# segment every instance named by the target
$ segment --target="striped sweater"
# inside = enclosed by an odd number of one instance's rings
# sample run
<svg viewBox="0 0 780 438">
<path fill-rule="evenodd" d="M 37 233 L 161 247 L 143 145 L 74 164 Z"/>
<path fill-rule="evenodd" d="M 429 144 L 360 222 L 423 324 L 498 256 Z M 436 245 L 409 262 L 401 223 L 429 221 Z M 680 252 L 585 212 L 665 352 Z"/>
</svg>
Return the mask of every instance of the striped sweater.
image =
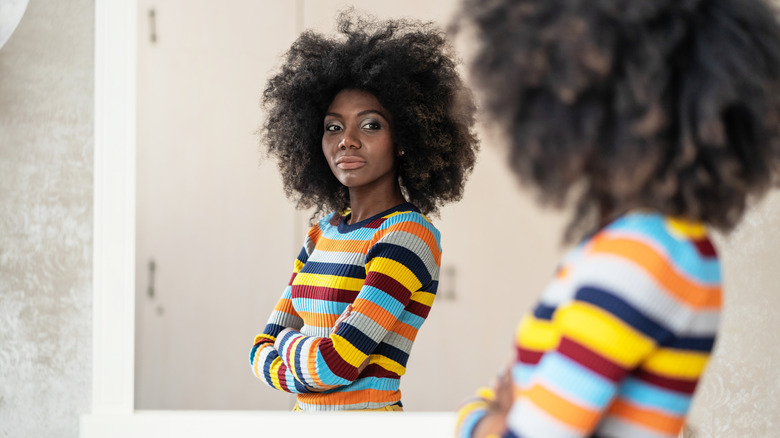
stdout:
<svg viewBox="0 0 780 438">
<path fill-rule="evenodd" d="M 401 398 L 399 386 L 414 340 L 433 303 L 438 284 L 441 249 L 439 232 L 413 205 L 405 203 L 359 223 L 347 224 L 346 216 L 331 214 L 310 229 L 303 247 L 295 262 L 292 278 L 273 311 L 264 330 L 256 338 L 250 354 L 250 362 L 255 375 L 273 388 L 297 394 L 298 406 L 305 411 L 319 411 L 373 409 L 399 403 Z M 351 302 L 353 311 L 339 326 L 335 333 L 331 333 L 336 320 Z M 369 365 L 359 374 L 358 367 L 370 356 Z"/>
<path fill-rule="evenodd" d="M 683 425 L 697 383 L 704 371 L 714 344 L 721 306 L 720 270 L 715 251 L 703 226 L 676 220 L 653 213 L 639 212 L 625 215 L 590 237 L 566 256 L 534 310 L 521 321 L 516 336 L 516 361 L 511 370 L 515 386 L 515 398 L 507 419 L 507 436 L 556 438 L 589 436 L 647 438 L 676 437 Z M 487 410 L 491 391 L 484 391 L 461 407 L 458 418 L 458 436 L 468 437 Z"/>
</svg>

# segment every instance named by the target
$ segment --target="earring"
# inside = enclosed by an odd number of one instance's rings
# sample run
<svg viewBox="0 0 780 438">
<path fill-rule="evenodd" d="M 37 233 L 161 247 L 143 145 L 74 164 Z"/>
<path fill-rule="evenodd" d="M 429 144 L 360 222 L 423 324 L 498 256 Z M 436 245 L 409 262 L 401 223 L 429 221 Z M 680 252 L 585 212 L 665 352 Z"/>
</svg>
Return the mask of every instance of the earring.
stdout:
<svg viewBox="0 0 780 438">
<path fill-rule="evenodd" d="M 400 154 L 398 155 L 403 157 L 405 155 L 405 151 L 403 150 L 402 150 L 398 153 Z"/>
</svg>

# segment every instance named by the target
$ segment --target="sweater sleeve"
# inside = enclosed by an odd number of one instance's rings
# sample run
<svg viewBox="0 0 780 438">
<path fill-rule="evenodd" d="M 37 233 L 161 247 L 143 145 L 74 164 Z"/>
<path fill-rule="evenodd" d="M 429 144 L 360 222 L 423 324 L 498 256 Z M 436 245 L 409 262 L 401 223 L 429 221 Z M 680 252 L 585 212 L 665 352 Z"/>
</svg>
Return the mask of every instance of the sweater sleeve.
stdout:
<svg viewBox="0 0 780 438">
<path fill-rule="evenodd" d="M 282 295 L 271 314 L 263 331 L 255 337 L 254 344 L 250 352 L 250 364 L 254 375 L 262 381 L 273 388 L 290 393 L 307 393 L 312 392 L 294 378 L 287 366 L 281 359 L 274 345 L 278 335 L 286 328 L 293 328 L 298 330 L 303 326 L 303 321 L 293 307 L 291 299 L 291 284 L 306 262 L 309 253 L 305 244 L 295 262 L 294 270 L 290 280 Z"/>
<path fill-rule="evenodd" d="M 517 339 L 517 361 L 513 367 L 515 386 L 515 400 L 507 418 L 507 437 L 584 437 L 593 435 L 606 415 L 620 419 L 609 424 L 614 430 L 600 431 L 610 436 L 638 436 L 636 427 L 650 426 L 658 436 L 675 436 L 683 423 L 694 387 L 706 364 L 713 338 L 705 339 L 680 335 L 699 309 L 718 308 L 720 296 L 719 284 L 706 284 L 686 278 L 686 271 L 697 272 L 698 257 L 690 248 L 669 248 L 650 240 L 603 234 L 590 243 L 582 258 L 561 270 L 544 295 L 545 299 L 519 325 Z M 465 422 L 460 436 L 471 436 Z M 572 297 L 559 302 L 554 299 L 563 296 Z M 686 394 L 684 387 L 692 388 Z"/>
<path fill-rule="evenodd" d="M 397 324 L 405 324 L 398 319 L 405 310 L 416 315 L 418 328 L 427 314 L 427 310 L 432 303 L 438 281 L 440 250 L 438 243 L 438 231 L 412 220 L 393 223 L 377 232 L 365 258 L 365 281 L 352 305 L 352 312 L 329 337 L 307 337 L 294 328 L 284 329 L 276 339 L 276 347 L 285 365 L 292 370 L 297 380 L 306 386 L 320 391 L 339 386 L 348 385 L 357 379 L 359 374 L 358 368 L 367 357 L 372 354 L 388 332 Z M 403 374 L 406 359 L 400 350 L 396 353 L 384 351 L 371 361 L 397 374 Z"/>
</svg>

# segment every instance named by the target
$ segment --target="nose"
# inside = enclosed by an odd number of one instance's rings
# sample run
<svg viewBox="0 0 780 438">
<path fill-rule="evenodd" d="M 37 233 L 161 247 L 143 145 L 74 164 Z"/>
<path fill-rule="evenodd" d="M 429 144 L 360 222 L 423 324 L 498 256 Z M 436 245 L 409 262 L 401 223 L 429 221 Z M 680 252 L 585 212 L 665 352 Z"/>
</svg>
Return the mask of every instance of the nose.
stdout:
<svg viewBox="0 0 780 438">
<path fill-rule="evenodd" d="M 344 130 L 344 136 L 338 145 L 339 148 L 343 150 L 350 149 L 361 149 L 362 145 L 358 136 L 352 134 L 354 133 L 348 130 Z"/>
</svg>

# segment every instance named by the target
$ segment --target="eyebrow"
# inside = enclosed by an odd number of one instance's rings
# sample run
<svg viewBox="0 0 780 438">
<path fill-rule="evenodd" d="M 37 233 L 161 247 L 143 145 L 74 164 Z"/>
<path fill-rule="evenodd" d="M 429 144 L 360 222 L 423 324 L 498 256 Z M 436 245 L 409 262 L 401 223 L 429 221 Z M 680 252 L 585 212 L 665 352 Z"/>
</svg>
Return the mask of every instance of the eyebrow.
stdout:
<svg viewBox="0 0 780 438">
<path fill-rule="evenodd" d="M 384 118 L 384 119 L 389 121 L 389 118 L 385 114 L 378 110 L 374 109 L 368 109 L 362 111 L 357 114 L 358 117 L 368 114 L 374 113 L 379 115 Z M 341 114 L 332 112 L 327 112 L 325 116 L 343 117 Z"/>
</svg>

